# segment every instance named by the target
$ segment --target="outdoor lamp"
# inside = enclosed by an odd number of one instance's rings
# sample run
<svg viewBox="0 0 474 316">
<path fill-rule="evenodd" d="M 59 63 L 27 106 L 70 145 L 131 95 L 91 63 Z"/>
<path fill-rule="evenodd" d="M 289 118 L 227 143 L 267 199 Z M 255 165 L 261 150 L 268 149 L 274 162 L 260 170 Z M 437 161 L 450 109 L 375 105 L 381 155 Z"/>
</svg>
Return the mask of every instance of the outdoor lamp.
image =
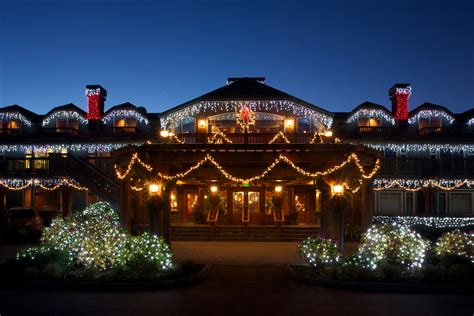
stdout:
<svg viewBox="0 0 474 316">
<path fill-rule="evenodd" d="M 165 138 L 169 136 L 169 132 L 166 130 L 161 130 L 160 132 L 160 136 Z"/>
<path fill-rule="evenodd" d="M 218 189 L 218 187 L 216 186 L 211 186 L 210 189 L 211 193 L 216 193 Z"/>
<path fill-rule="evenodd" d="M 153 194 L 157 194 L 159 192 L 160 188 L 159 184 L 154 183 L 149 185 L 149 192 Z"/>
<path fill-rule="evenodd" d="M 327 137 L 331 137 L 333 136 L 333 132 L 330 130 L 325 130 L 324 132 L 324 136 Z"/>
<path fill-rule="evenodd" d="M 204 128 L 206 125 L 206 121 L 204 119 L 200 119 L 198 122 L 198 124 L 200 128 Z"/>
<path fill-rule="evenodd" d="M 336 195 L 342 195 L 344 192 L 344 186 L 341 184 L 334 184 L 332 188 L 333 190 L 333 194 Z"/>
<path fill-rule="evenodd" d="M 286 122 L 286 128 L 289 129 L 293 128 L 294 124 L 294 120 L 292 119 L 287 119 Z"/>
<path fill-rule="evenodd" d="M 275 186 L 275 192 L 277 193 L 281 193 L 282 189 L 282 187 L 280 186 Z"/>
</svg>

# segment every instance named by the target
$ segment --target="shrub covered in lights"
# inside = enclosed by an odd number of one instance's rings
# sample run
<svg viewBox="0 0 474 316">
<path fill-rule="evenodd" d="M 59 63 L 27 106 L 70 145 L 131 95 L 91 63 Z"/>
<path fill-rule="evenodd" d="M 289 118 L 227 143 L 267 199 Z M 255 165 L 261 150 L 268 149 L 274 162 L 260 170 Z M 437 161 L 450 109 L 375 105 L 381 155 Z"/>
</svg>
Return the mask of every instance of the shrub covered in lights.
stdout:
<svg viewBox="0 0 474 316">
<path fill-rule="evenodd" d="M 358 251 L 358 256 L 368 261 L 368 268 L 374 269 L 381 264 L 398 265 L 408 270 L 418 269 L 421 268 L 425 259 L 426 253 L 429 248 L 429 242 L 425 240 L 419 235 L 406 226 L 394 223 L 374 224 L 363 236 Z"/>
<path fill-rule="evenodd" d="M 157 270 L 167 270 L 173 266 L 170 248 L 162 238 L 148 234 L 137 236 L 132 236 L 120 225 L 118 213 L 106 202 L 99 202 L 90 206 L 80 213 L 75 214 L 66 220 L 59 218 L 54 219 L 50 227 L 45 229 L 41 238 L 42 246 L 27 249 L 17 254 L 17 258 L 25 260 L 27 256 L 34 261 L 41 249 L 53 249 L 64 252 L 68 257 L 68 261 L 79 267 L 92 268 L 102 271 L 124 266 L 137 261 L 144 261 L 156 266 Z"/>
<path fill-rule="evenodd" d="M 319 236 L 313 237 L 308 237 L 298 245 L 298 252 L 301 257 L 307 261 L 311 266 L 316 267 L 322 267 L 326 265 L 334 263 L 339 261 L 340 255 L 336 246 L 335 242 L 328 238 L 324 238 Z"/>
<path fill-rule="evenodd" d="M 458 229 L 444 234 L 438 240 L 435 247 L 435 251 L 438 256 L 455 255 L 465 257 L 471 260 L 472 263 L 474 263 L 474 234 L 462 232 Z"/>
</svg>

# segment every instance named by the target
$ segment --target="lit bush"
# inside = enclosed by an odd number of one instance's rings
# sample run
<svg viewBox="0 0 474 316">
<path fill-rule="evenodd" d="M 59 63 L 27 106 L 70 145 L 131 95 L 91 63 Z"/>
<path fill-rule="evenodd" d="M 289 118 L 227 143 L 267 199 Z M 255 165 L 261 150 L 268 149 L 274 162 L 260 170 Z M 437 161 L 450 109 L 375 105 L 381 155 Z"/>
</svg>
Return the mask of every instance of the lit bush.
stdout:
<svg viewBox="0 0 474 316">
<path fill-rule="evenodd" d="M 75 214 L 68 219 L 57 218 L 52 221 L 51 227 L 45 229 L 41 238 L 43 244 L 68 254 L 70 261 L 79 266 L 83 266 L 87 268 L 94 268 L 102 271 L 129 264 L 133 260 L 142 257 L 152 263 L 156 263 L 157 268 L 164 270 L 172 267 L 171 254 L 170 248 L 162 238 L 148 234 L 133 237 L 120 225 L 118 213 L 106 202 L 98 202 L 90 206 L 80 213 Z M 29 250 L 32 258 L 36 250 Z"/>
<path fill-rule="evenodd" d="M 438 256 L 455 255 L 468 258 L 474 264 L 474 234 L 461 232 L 458 228 L 456 230 L 443 234 L 438 240 L 435 247 L 435 251 Z"/>
<path fill-rule="evenodd" d="M 307 261 L 311 266 L 315 267 L 319 267 L 339 261 L 340 255 L 337 249 L 336 243 L 329 239 L 324 238 L 317 236 L 313 237 L 309 237 L 302 241 L 298 246 L 298 252 L 301 257 Z"/>
<path fill-rule="evenodd" d="M 421 268 L 425 259 L 426 253 L 429 248 L 429 242 L 425 240 L 419 235 L 406 226 L 394 223 L 374 224 L 363 236 L 359 247 L 357 256 L 365 262 L 365 266 L 374 270 L 379 264 L 399 265 L 406 269 L 416 269 Z"/>
</svg>

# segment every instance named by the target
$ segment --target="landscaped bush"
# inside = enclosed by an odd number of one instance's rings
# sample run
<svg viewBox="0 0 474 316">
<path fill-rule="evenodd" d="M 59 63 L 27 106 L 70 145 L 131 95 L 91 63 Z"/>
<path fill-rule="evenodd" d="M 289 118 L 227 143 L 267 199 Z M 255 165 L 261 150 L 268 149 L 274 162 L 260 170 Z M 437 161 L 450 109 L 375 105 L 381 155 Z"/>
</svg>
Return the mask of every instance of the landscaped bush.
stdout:
<svg viewBox="0 0 474 316">
<path fill-rule="evenodd" d="M 425 259 L 426 253 L 429 247 L 429 242 L 425 240 L 418 234 L 412 231 L 406 226 L 394 223 L 383 223 L 373 225 L 363 236 L 358 251 L 358 256 L 368 261 L 368 267 L 375 270 L 379 264 L 397 265 L 410 270 L 421 268 Z"/>
<path fill-rule="evenodd" d="M 308 237 L 302 242 L 298 245 L 298 252 L 302 258 L 308 261 L 309 264 L 314 267 L 322 267 L 328 264 L 334 263 L 340 260 L 340 254 L 337 249 L 335 242 L 328 238 L 324 238 L 317 236 L 313 237 Z"/>
<path fill-rule="evenodd" d="M 467 258 L 474 264 L 474 234 L 461 232 L 458 228 L 456 230 L 443 234 L 438 240 L 435 247 L 435 251 L 438 256 L 455 255 Z"/>
<path fill-rule="evenodd" d="M 166 242 L 160 237 L 146 233 L 139 236 L 133 236 L 120 226 L 118 214 L 108 203 L 100 202 L 90 206 L 80 213 L 75 214 L 66 220 L 59 218 L 54 219 L 50 227 L 45 229 L 41 237 L 42 245 L 20 251 L 17 256 L 17 261 L 39 267 L 43 269 L 45 265 L 44 262 L 58 264 L 64 268 L 64 272 L 73 266 L 75 270 L 71 275 L 78 276 L 91 276 L 116 269 L 134 274 L 139 270 L 138 276 L 156 275 L 173 267 L 170 248 Z"/>
</svg>

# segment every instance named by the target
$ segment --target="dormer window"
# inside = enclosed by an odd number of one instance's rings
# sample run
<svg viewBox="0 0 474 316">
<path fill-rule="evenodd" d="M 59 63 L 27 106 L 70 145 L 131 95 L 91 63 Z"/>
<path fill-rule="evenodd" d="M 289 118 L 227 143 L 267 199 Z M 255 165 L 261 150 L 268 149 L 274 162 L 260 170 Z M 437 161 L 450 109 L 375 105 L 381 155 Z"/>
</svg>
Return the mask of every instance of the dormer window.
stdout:
<svg viewBox="0 0 474 316">
<path fill-rule="evenodd" d="M 435 117 L 432 117 L 428 118 L 420 118 L 418 121 L 418 129 L 429 128 L 438 128 L 442 127 L 442 122 L 440 118 Z"/>
<path fill-rule="evenodd" d="M 133 118 L 115 118 L 114 121 L 113 127 L 114 127 L 113 131 L 115 132 L 119 132 L 132 133 L 136 131 L 137 124 L 137 120 Z"/>
<path fill-rule="evenodd" d="M 3 120 L 1 121 L 0 122 L 0 128 L 1 128 L 0 132 L 4 134 L 16 134 L 20 131 L 21 127 L 21 123 L 15 120 Z"/>
<path fill-rule="evenodd" d="M 56 132 L 59 133 L 65 133 L 73 135 L 77 135 L 79 128 L 79 123 L 77 120 L 73 119 L 56 119 L 56 125 L 55 123 Z"/>
<path fill-rule="evenodd" d="M 382 122 L 380 118 L 370 117 L 359 117 L 358 120 L 358 126 L 369 127 L 377 127 L 382 126 Z"/>
<path fill-rule="evenodd" d="M 47 131 L 53 131 L 60 134 L 77 135 L 79 132 L 80 125 L 84 125 L 88 124 L 88 120 L 82 114 L 75 110 L 71 110 L 56 110 L 51 113 L 43 120 L 42 124 L 43 128 Z"/>
</svg>

